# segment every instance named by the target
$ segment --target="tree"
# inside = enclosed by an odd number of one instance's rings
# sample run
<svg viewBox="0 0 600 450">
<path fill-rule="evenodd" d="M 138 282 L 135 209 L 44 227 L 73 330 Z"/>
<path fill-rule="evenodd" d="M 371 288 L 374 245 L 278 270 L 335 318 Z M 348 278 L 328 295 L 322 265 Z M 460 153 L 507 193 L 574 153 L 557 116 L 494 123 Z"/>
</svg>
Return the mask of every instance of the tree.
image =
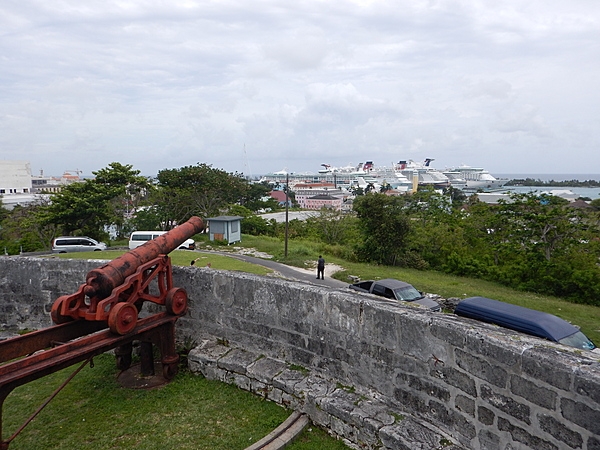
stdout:
<svg viewBox="0 0 600 450">
<path fill-rule="evenodd" d="M 126 225 L 132 213 L 137 210 L 140 206 L 141 201 L 145 198 L 152 187 L 150 181 L 145 177 L 140 175 L 140 170 L 133 170 L 131 165 L 126 165 L 116 162 L 111 162 L 107 168 L 103 168 L 96 172 L 92 172 L 95 176 L 94 182 L 100 185 L 116 188 L 117 195 L 110 200 L 110 207 L 112 208 L 113 218 L 111 225 L 115 226 L 117 236 L 123 236 L 130 230 L 126 229 Z"/>
<path fill-rule="evenodd" d="M 271 185 L 267 182 L 263 182 L 259 183 L 250 183 L 248 188 L 245 193 L 241 196 L 240 201 L 241 205 L 253 212 L 269 208 L 274 209 L 278 206 L 277 201 L 269 196 L 271 190 Z M 261 200 L 265 197 L 269 198 L 266 200 Z"/>
<path fill-rule="evenodd" d="M 352 238 L 355 227 L 356 218 L 330 208 L 324 208 L 319 211 L 319 215 L 311 217 L 306 220 L 307 224 L 312 227 L 317 238 L 328 245 L 345 244 Z"/>
<path fill-rule="evenodd" d="M 196 166 L 188 166 L 177 169 L 166 169 L 159 172 L 157 176 L 157 191 L 154 196 L 155 201 L 171 224 L 181 223 L 187 220 L 194 214 L 204 218 L 217 215 L 229 204 L 240 202 L 247 194 L 249 187 L 249 182 L 239 173 L 228 173 L 224 171 L 203 163 Z"/>
<path fill-rule="evenodd" d="M 113 162 L 106 168 L 94 173 L 96 178 L 70 184 L 66 186 L 59 192 L 51 195 L 49 204 L 40 208 L 36 215 L 41 224 L 45 226 L 52 224 L 59 226 L 63 234 L 86 235 L 101 240 L 107 236 L 106 228 L 111 225 L 122 226 L 124 219 L 124 199 L 128 202 L 128 187 L 138 185 L 140 189 L 148 184 L 145 178 L 139 176 L 139 171 L 132 170 L 132 166 Z"/>
<path fill-rule="evenodd" d="M 368 193 L 363 196 L 357 197 L 353 207 L 359 219 L 359 227 L 362 237 L 362 242 L 358 245 L 357 252 L 359 259 L 365 261 L 371 261 L 388 265 L 395 265 L 406 246 L 406 239 L 410 229 L 409 220 L 405 210 L 405 202 L 404 197 L 390 196 L 378 193 Z"/>
</svg>

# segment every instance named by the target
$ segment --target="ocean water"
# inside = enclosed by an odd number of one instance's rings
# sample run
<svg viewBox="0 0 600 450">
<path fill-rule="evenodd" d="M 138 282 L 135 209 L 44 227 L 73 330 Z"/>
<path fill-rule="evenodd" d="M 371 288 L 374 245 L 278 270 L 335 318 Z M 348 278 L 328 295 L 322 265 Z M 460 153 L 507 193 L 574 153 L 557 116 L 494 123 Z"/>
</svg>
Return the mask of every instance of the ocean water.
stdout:
<svg viewBox="0 0 600 450">
<path fill-rule="evenodd" d="M 567 190 L 572 192 L 576 194 L 581 197 L 588 198 L 592 200 L 600 198 L 600 187 L 589 188 L 577 187 L 555 186 L 557 187 L 547 186 L 509 186 L 502 188 L 502 191 L 506 190 L 507 191 L 522 193 L 536 192 L 540 193 L 545 192 L 550 192 L 554 190 Z"/>
<path fill-rule="evenodd" d="M 546 192 L 554 190 L 569 190 L 580 196 L 594 200 L 600 198 L 600 187 L 590 188 L 562 186 L 518 186 L 512 187 L 508 186 L 503 189 L 521 193 L 534 192 Z M 547 182 L 552 180 L 557 181 L 566 181 L 575 180 L 582 181 L 593 180 L 600 181 L 600 174 L 493 174 L 498 178 L 519 179 L 524 179 L 528 178 Z"/>
</svg>

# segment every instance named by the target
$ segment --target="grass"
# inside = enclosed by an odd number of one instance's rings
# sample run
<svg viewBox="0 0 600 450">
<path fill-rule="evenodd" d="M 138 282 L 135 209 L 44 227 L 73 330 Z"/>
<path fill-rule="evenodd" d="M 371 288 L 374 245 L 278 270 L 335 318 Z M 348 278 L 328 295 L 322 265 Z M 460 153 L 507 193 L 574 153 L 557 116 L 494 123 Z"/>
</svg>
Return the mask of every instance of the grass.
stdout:
<svg viewBox="0 0 600 450">
<path fill-rule="evenodd" d="M 66 387 L 10 445 L 10 450 L 65 449 L 129 449 L 160 450 L 170 448 L 184 449 L 228 450 L 243 449 L 268 434 L 288 417 L 290 412 L 272 402 L 264 400 L 239 388 L 185 372 L 178 374 L 172 382 L 156 390 L 135 390 L 122 388 L 116 380 L 117 371 L 113 356 L 106 354 L 94 358 L 94 368 L 86 367 Z M 8 438 L 75 368 L 75 366 L 17 388 L 9 395 L 4 404 L 4 439 Z M 339 450 L 348 448 L 315 426 L 304 430 L 301 436 L 286 449 L 293 450 L 320 449 Z"/>
<path fill-rule="evenodd" d="M 196 263 L 196 267 L 205 267 L 209 262 L 212 269 L 238 271 L 260 275 L 265 275 L 272 272 L 272 270 L 262 266 L 250 263 L 231 257 L 208 253 L 204 253 L 187 250 L 175 250 L 169 254 L 173 265 L 178 266 L 189 266 L 192 259 L 200 258 Z M 125 250 L 108 250 L 100 252 L 77 252 L 53 255 L 55 257 L 70 259 L 95 259 L 112 260 L 125 253 Z"/>
</svg>

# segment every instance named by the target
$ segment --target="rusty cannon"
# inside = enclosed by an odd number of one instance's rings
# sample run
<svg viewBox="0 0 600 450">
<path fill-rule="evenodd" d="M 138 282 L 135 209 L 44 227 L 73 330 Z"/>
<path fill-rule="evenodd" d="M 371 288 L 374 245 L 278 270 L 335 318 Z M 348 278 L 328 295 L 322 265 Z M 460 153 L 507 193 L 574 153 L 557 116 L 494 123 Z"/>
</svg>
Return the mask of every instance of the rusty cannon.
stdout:
<svg viewBox="0 0 600 450">
<path fill-rule="evenodd" d="M 0 342 L 0 450 L 7 450 L 10 443 L 47 403 L 41 406 L 9 439 L 2 439 L 2 411 L 4 400 L 17 387 L 77 363 L 84 362 L 57 391 L 54 395 L 95 356 L 114 349 L 118 368 L 124 371 L 131 366 L 133 342 L 140 341 L 140 369 L 142 376 L 154 375 L 153 345 L 157 346 L 161 354 L 162 375 L 165 380 L 171 380 L 178 372 L 179 357 L 175 347 L 175 322 L 187 311 L 187 293 L 185 289 L 173 286 L 172 266 L 168 253 L 178 248 L 181 243 L 203 230 L 203 221 L 197 217 L 193 217 L 185 223 L 88 273 L 85 281 L 74 294 L 59 297 L 52 306 L 51 317 L 56 325 Z M 164 306 L 164 311 L 159 311 L 144 318 L 139 318 L 139 314 L 145 301 Z"/>
<path fill-rule="evenodd" d="M 54 303 L 51 312 L 52 321 L 57 324 L 79 319 L 91 321 L 107 321 L 110 330 L 117 334 L 125 335 L 134 329 L 143 302 L 148 301 L 160 305 L 164 305 L 170 314 L 177 315 L 184 313 L 187 307 L 187 295 L 184 289 L 173 287 L 171 262 L 167 254 L 176 249 L 186 240 L 203 229 L 203 221 L 197 217 L 193 217 L 185 223 L 158 237 L 132 250 L 101 267 L 87 273 L 86 281 L 75 293 L 58 298 Z"/>
</svg>

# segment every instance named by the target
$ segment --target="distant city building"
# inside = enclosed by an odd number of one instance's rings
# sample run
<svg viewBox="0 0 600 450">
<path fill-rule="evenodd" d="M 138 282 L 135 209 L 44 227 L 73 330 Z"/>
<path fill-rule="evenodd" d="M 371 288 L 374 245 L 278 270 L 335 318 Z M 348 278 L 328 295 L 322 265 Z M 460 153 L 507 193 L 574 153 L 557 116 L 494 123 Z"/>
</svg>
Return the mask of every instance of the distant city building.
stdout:
<svg viewBox="0 0 600 450">
<path fill-rule="evenodd" d="M 286 194 L 284 191 L 278 190 L 274 190 L 269 193 L 270 198 L 272 198 L 276 200 L 280 206 L 285 206 L 286 202 Z M 291 201 L 288 197 L 288 206 L 292 207 L 291 202 Z"/>
<path fill-rule="evenodd" d="M 30 194 L 32 190 L 32 180 L 30 164 L 28 161 L 16 161 L 2 160 L 0 163 L 0 195 L 11 194 Z"/>
<path fill-rule="evenodd" d="M 319 194 L 305 199 L 304 204 L 304 208 L 312 210 L 319 210 L 323 208 L 327 208 L 339 211 L 342 209 L 343 201 L 342 197 L 335 197 L 331 195 L 327 194 Z"/>
<path fill-rule="evenodd" d="M 313 201 L 309 201 L 309 198 L 322 195 L 334 197 L 335 199 L 339 200 L 340 206 L 350 194 L 346 191 L 342 191 L 341 189 L 337 189 L 326 187 L 318 187 L 312 188 L 305 189 L 295 189 L 295 198 L 296 202 L 300 208 L 309 209 L 316 209 L 313 207 L 316 203 Z"/>
<path fill-rule="evenodd" d="M 69 170 L 60 177 L 45 177 L 42 172 L 39 176 L 33 176 L 31 172 L 30 162 L 18 160 L 0 160 L 0 196 L 3 206 L 8 209 L 13 209 L 16 205 L 24 206 L 46 198 L 52 193 L 58 192 L 66 185 L 75 182 L 81 181 L 78 169 L 76 175 L 71 174 Z"/>
</svg>

